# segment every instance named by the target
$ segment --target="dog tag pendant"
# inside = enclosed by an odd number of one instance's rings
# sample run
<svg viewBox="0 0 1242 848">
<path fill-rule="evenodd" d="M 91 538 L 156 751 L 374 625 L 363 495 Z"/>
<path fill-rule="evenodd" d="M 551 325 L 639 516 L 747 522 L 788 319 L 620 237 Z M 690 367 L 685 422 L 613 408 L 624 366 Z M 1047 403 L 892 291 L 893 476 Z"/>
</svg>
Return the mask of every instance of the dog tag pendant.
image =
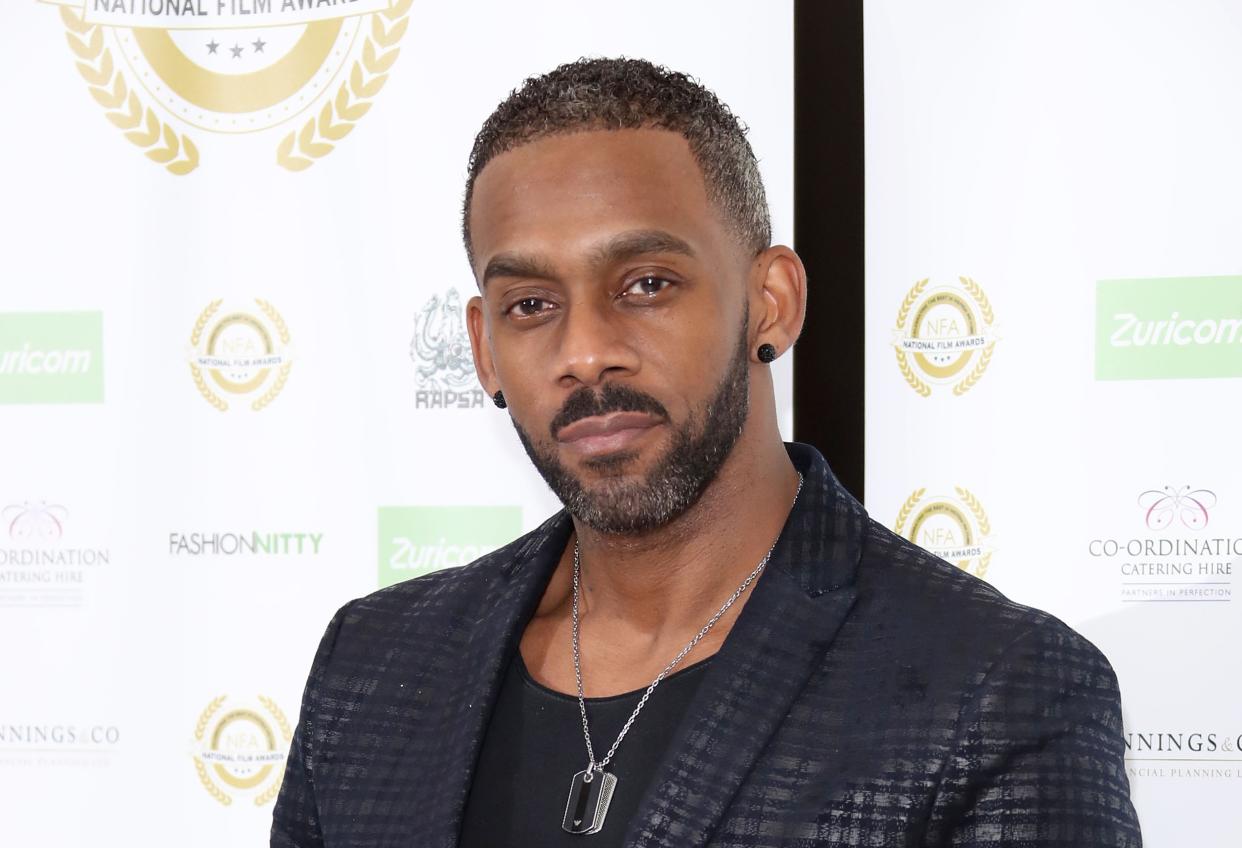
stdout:
<svg viewBox="0 0 1242 848">
<path fill-rule="evenodd" d="M 584 835 L 598 833 L 602 828 L 617 781 L 615 776 L 606 772 L 589 772 L 585 770 L 574 775 L 563 821 L 563 829 L 570 833 Z"/>
</svg>

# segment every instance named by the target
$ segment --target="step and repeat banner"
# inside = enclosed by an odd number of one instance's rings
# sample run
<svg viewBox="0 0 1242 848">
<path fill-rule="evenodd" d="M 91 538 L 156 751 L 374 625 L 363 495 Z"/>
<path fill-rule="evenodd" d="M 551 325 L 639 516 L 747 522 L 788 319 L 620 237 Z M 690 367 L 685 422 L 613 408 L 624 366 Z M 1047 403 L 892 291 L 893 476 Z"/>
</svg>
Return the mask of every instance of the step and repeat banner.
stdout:
<svg viewBox="0 0 1242 848">
<path fill-rule="evenodd" d="M 1242 109 L 1234 89 L 1242 74 L 1242 4 L 1212 2 L 877 2 L 865 4 L 867 302 L 867 506 L 874 517 L 1020 601 L 1050 611 L 1081 631 L 1106 653 L 1118 673 L 1123 694 L 1127 769 L 1148 846 L 1226 848 L 1242 841 L 1242 684 L 1238 680 L 1242 617 L 1236 574 L 1242 566 L 1242 460 L 1236 447 L 1242 414 L 1242 255 L 1239 251 Z"/>
<path fill-rule="evenodd" d="M 462 309 L 476 289 L 458 235 L 466 161 L 478 125 L 521 79 L 585 55 L 639 55 L 698 76 L 748 122 L 767 183 L 777 239 L 788 241 L 792 230 L 792 8 L 790 3 L 636 2 L 393 0 L 12 0 L 0 14 L 9 37 L 0 56 L 0 88 L 7 113 L 0 141 L 4 278 L 0 285 L 0 650 L 0 843 L 13 846 L 263 845 L 310 658 L 330 615 L 344 602 L 394 582 L 469 561 L 533 527 L 559 507 L 526 460 L 505 414 L 492 406 L 475 381 Z M 782 426 L 791 432 L 790 356 L 776 364 Z M 752 63 L 756 44 L 776 60 Z"/>
</svg>

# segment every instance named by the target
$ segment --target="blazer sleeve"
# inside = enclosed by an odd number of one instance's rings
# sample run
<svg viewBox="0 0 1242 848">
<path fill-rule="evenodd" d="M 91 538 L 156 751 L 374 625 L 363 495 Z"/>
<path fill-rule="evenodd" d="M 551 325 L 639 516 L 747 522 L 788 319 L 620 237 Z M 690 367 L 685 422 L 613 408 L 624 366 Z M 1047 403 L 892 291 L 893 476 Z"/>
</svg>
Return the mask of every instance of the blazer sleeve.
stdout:
<svg viewBox="0 0 1242 848">
<path fill-rule="evenodd" d="M 332 717 L 324 712 L 322 693 L 327 667 L 349 605 L 345 604 L 336 614 L 328 625 L 316 652 L 302 698 L 299 721 L 293 737 L 280 790 L 275 804 L 270 839 L 270 848 L 320 848 L 324 845 L 314 787 L 316 740 L 323 737 L 323 723 Z"/>
<path fill-rule="evenodd" d="M 1012 642 L 987 673 L 960 715 L 955 748 L 943 771 L 927 834 L 926 845 L 978 848 L 1015 845 L 1044 848 L 1068 846 L 1108 846 L 1112 848 L 1141 848 L 1141 833 L 1126 777 L 1119 687 L 1112 667 L 1097 648 L 1058 620 L 1049 618 Z"/>
</svg>

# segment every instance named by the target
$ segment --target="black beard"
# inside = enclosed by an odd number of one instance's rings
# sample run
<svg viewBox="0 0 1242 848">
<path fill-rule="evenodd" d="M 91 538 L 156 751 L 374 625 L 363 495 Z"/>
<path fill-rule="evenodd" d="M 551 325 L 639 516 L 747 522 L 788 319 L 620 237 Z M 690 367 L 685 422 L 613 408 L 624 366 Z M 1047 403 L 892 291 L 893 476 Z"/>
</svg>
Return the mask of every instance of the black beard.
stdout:
<svg viewBox="0 0 1242 848">
<path fill-rule="evenodd" d="M 618 473 L 635 455 L 627 451 L 587 462 L 588 467 L 605 474 L 615 470 L 617 476 L 589 489 L 564 466 L 547 444 L 536 444 L 514 419 L 514 426 L 527 455 L 556 496 L 571 514 L 599 533 L 637 536 L 667 525 L 693 505 L 713 481 L 741 435 L 749 413 L 749 351 L 745 320 L 743 330 L 727 371 L 712 397 L 675 432 L 671 444 L 642 481 L 621 481 Z M 619 411 L 647 412 L 668 419 L 667 411 L 654 397 L 618 383 L 606 383 L 598 394 L 585 386 L 571 394 L 549 427 L 553 438 L 561 428 L 583 418 Z"/>
</svg>

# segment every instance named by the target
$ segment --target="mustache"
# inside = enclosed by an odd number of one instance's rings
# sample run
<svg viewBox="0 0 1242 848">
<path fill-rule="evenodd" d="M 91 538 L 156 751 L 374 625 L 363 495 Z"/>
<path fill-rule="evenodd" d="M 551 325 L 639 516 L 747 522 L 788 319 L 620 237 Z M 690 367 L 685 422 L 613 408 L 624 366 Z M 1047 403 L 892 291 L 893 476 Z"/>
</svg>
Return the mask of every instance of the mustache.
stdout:
<svg viewBox="0 0 1242 848">
<path fill-rule="evenodd" d="M 652 414 L 666 420 L 670 418 L 664 406 L 652 396 L 622 384 L 608 383 L 598 393 L 585 386 L 572 392 L 550 424 L 551 435 L 556 438 L 562 429 L 582 419 L 614 412 L 636 412 Z"/>
</svg>

